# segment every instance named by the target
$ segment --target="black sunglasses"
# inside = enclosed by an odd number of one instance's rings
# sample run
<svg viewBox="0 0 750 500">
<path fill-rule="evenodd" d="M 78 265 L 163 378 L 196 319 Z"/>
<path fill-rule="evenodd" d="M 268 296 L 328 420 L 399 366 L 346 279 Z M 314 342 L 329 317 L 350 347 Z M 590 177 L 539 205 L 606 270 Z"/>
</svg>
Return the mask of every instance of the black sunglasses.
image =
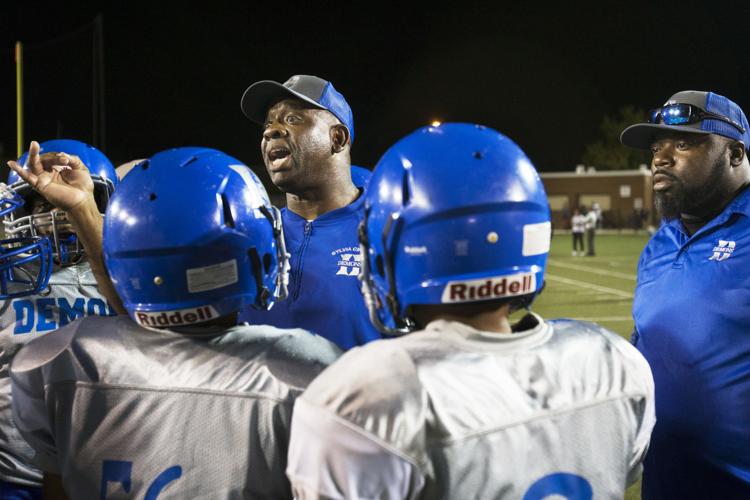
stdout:
<svg viewBox="0 0 750 500">
<path fill-rule="evenodd" d="M 675 103 L 677 104 L 670 104 L 651 110 L 649 114 L 649 122 L 655 124 L 662 123 L 668 125 L 680 125 L 696 123 L 701 121 L 706 118 L 719 120 L 729 124 L 739 130 L 741 134 L 745 134 L 745 128 L 740 124 L 733 120 L 721 115 L 706 111 L 696 106 L 689 104 Z"/>
</svg>

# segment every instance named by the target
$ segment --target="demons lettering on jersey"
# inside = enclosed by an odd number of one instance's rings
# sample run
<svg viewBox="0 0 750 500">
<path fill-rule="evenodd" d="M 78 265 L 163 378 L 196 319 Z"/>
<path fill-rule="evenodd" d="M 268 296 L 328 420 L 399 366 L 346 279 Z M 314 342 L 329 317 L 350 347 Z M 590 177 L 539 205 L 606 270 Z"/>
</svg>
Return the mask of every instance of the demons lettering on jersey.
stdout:
<svg viewBox="0 0 750 500">
<path fill-rule="evenodd" d="M 485 300 L 531 294 L 536 290 L 536 275 L 532 273 L 522 273 L 518 274 L 473 280 L 459 281 L 452 281 L 447 284 L 440 299 L 444 303 L 456 303 L 479 300 Z"/>
<path fill-rule="evenodd" d="M 64 297 L 48 298 L 19 299 L 13 300 L 12 305 L 15 316 L 14 334 L 26 334 L 34 332 L 46 332 L 55 330 L 85 316 L 112 316 L 116 314 L 108 303 L 99 298 L 76 297 L 71 304 L 69 299 Z"/>
<path fill-rule="evenodd" d="M 201 323 L 210 320 L 215 319 L 219 317 L 218 311 L 211 306 L 198 306 L 200 307 L 168 311 L 151 312 L 137 311 L 134 314 L 134 318 L 141 326 L 154 327 L 183 326 Z"/>
</svg>

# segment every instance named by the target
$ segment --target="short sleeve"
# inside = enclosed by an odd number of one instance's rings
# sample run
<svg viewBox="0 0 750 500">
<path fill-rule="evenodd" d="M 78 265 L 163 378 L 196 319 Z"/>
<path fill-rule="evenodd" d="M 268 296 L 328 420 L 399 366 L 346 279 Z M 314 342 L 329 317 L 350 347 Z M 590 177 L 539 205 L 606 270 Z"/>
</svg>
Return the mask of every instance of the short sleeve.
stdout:
<svg viewBox="0 0 750 500">
<path fill-rule="evenodd" d="M 43 471 L 53 473 L 59 473 L 57 452 L 50 421 L 50 414 L 46 406 L 45 393 L 45 385 L 42 370 L 16 371 L 16 363 L 14 362 L 11 367 L 12 400 L 13 404 L 13 417 L 17 428 L 28 443 L 36 452 L 34 462 Z M 25 346 L 20 355 L 29 346 Z"/>
<path fill-rule="evenodd" d="M 424 478 L 416 465 L 407 459 L 352 424 L 298 397 L 293 413 L 287 472 L 295 497 L 299 500 L 369 499 L 376 498 L 386 500 L 416 498 L 424 485 Z"/>
</svg>

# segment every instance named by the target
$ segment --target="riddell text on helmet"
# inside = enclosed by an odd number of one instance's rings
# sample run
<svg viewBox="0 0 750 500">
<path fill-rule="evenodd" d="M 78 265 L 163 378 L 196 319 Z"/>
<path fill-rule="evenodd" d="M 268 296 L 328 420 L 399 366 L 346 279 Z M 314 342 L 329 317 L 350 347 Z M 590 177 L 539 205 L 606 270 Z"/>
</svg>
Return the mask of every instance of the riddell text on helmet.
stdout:
<svg viewBox="0 0 750 500">
<path fill-rule="evenodd" d="M 521 273 L 519 274 L 493 277 L 481 279 L 449 282 L 444 289 L 441 299 L 441 303 L 456 303 L 509 297 L 529 294 L 536 291 L 536 275 L 532 273 Z"/>
<path fill-rule="evenodd" d="M 137 311 L 134 313 L 136 322 L 143 326 L 154 327 L 182 326 L 201 323 L 209 320 L 218 318 L 220 314 L 211 306 L 200 306 L 200 307 L 169 311 L 149 312 Z"/>
</svg>

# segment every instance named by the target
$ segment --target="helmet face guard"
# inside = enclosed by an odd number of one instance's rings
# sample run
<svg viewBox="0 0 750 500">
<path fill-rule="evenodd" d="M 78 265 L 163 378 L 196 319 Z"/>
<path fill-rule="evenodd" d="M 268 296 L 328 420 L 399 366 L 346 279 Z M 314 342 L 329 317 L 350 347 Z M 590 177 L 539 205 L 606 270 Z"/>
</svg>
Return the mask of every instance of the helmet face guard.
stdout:
<svg viewBox="0 0 750 500">
<path fill-rule="evenodd" d="M 71 232 L 71 226 L 64 211 L 56 211 L 45 212 L 14 218 L 14 214 L 5 217 L 3 223 L 5 235 L 17 241 L 26 241 L 31 242 L 40 238 L 49 240 L 54 262 L 61 266 L 68 266 L 76 263 L 82 255 L 83 251 L 75 234 Z"/>
<path fill-rule="evenodd" d="M 22 211 L 17 208 L 3 212 L 3 228 L 5 236 L 17 240 L 24 240 L 31 244 L 37 238 L 47 238 L 51 240 L 52 256 L 55 264 L 64 267 L 78 263 L 83 256 L 84 250 L 73 231 L 65 211 L 54 209 L 50 211 L 29 214 L 30 207 L 26 205 Z M 111 195 L 114 190 L 114 184 L 111 180 L 97 176 L 91 176 L 94 183 L 94 193 L 95 199 L 102 215 Z M 31 186 L 23 180 L 8 187 L 21 200 L 27 199 L 32 192 Z"/>
<path fill-rule="evenodd" d="M 376 253 L 370 246 L 367 228 L 369 209 L 366 209 L 364 218 L 358 229 L 362 259 L 362 268 L 359 278 L 361 282 L 361 289 L 369 314 L 371 323 L 382 333 L 393 336 L 406 334 L 416 329 L 416 322 L 411 318 L 400 314 L 393 269 L 393 260 L 389 251 L 375 257 L 379 273 L 386 277 L 387 288 L 378 285 L 374 279 L 370 264 L 370 257 Z M 388 218 L 381 236 L 381 242 L 382 248 L 388 248 L 389 237 L 399 232 L 400 226 L 399 213 L 392 213 Z"/>
<path fill-rule="evenodd" d="M 13 238 L 0 241 L 0 298 L 7 299 L 39 294 L 47 287 L 53 265 L 51 241 L 45 237 L 37 237 L 33 238 Z"/>
<path fill-rule="evenodd" d="M 0 300 L 41 293 L 46 287 L 54 266 L 69 266 L 78 263 L 83 256 L 83 248 L 73 230 L 65 212 L 57 209 L 34 213 L 30 201 L 33 191 L 32 187 L 15 172 L 11 170 L 7 184 L 0 184 L 0 215 L 2 219 L 3 239 L 0 244 Z M 41 152 L 62 152 L 79 157 L 89 170 L 94 186 L 94 197 L 100 212 L 103 214 L 116 185 L 117 180 L 114 168 L 105 155 L 95 148 L 79 141 L 64 139 L 57 139 L 40 143 Z M 28 158 L 27 152 L 17 161 L 25 166 Z"/>
<path fill-rule="evenodd" d="M 14 190 L 4 183 L 0 183 L 0 216 L 5 217 L 5 215 L 13 212 L 23 206 L 25 202 L 22 196 L 21 196 Z"/>
<path fill-rule="evenodd" d="M 291 268 L 291 254 L 287 251 L 284 237 L 281 211 L 276 207 L 271 205 L 259 209 L 272 225 L 276 251 L 276 256 L 278 264 L 274 290 L 273 294 L 274 302 L 286 299 L 288 296 L 288 290 L 289 276 Z M 256 303 L 257 307 L 264 309 L 269 309 L 274 304 Z"/>
<path fill-rule="evenodd" d="M 0 299 L 8 299 L 40 293 L 47 286 L 52 266 L 52 249 L 50 239 L 41 237 L 31 236 L 29 237 L 13 237 L 0 239 Z M 0 214 L 4 219 L 17 210 L 21 209 L 25 203 L 23 197 L 4 183 L 0 183 Z M 14 236 L 6 230 L 5 235 Z"/>
</svg>

